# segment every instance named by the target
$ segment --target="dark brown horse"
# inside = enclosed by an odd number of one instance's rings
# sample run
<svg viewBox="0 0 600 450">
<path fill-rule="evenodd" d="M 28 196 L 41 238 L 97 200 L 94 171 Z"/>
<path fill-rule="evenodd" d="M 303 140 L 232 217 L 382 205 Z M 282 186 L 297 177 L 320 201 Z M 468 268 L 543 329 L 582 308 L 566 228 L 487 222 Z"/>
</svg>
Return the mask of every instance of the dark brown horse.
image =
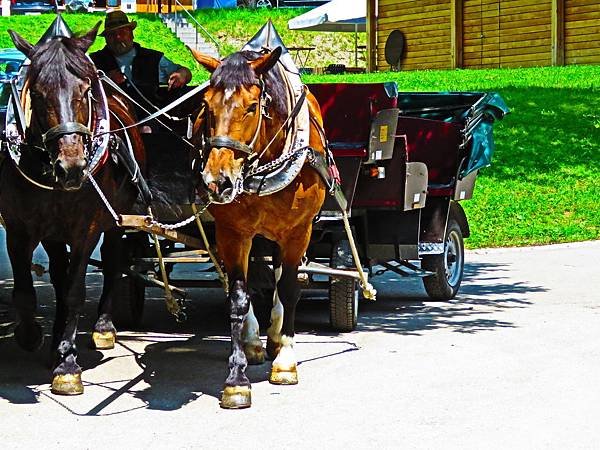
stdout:
<svg viewBox="0 0 600 450">
<path fill-rule="evenodd" d="M 36 319 L 36 297 L 30 270 L 33 250 L 41 241 L 48 254 L 50 277 L 56 293 L 56 314 L 53 330 L 52 350 L 57 353 L 51 389 L 54 393 L 69 395 L 82 393 L 81 369 L 77 362 L 77 348 L 75 343 L 78 321 L 85 299 L 85 275 L 88 262 L 101 234 L 105 232 L 102 254 L 104 266 L 104 289 L 99 308 L 99 317 L 94 328 L 94 340 L 98 348 L 107 348 L 114 344 L 115 333 L 110 314 L 113 283 L 118 275 L 120 231 L 115 230 L 115 220 L 90 181 L 91 175 L 114 209 L 121 212 L 129 210 L 137 195 L 137 191 L 124 164 L 112 156 L 122 143 L 118 137 L 97 132 L 102 117 L 108 128 L 108 109 L 112 112 L 110 128 L 115 129 L 135 123 L 134 117 L 122 99 L 110 94 L 102 109 L 104 95 L 96 70 L 86 53 L 96 36 L 99 25 L 80 37 L 59 34 L 47 37 L 34 46 L 14 31 L 9 31 L 15 46 L 29 58 L 31 63 L 26 73 L 21 101 L 25 117 L 24 132 L 15 147 L 20 155 L 19 163 L 7 157 L 1 166 L 0 179 L 0 211 L 5 222 L 7 246 L 14 277 L 13 300 L 17 315 L 16 340 L 22 348 L 31 351 L 41 347 L 44 335 Z M 134 127 L 128 135 L 135 155 L 143 170 L 144 153 L 140 135 Z M 55 23 L 64 25 L 59 15 Z"/>
<path fill-rule="evenodd" d="M 226 380 L 221 402 L 223 408 L 243 408 L 251 405 L 250 383 L 244 372 L 248 363 L 264 362 L 263 350 L 247 289 L 248 260 L 253 238 L 260 234 L 278 245 L 278 252 L 274 261 L 276 289 L 268 334 L 267 354 L 274 359 L 269 382 L 276 384 L 297 384 L 297 360 L 293 349 L 295 311 L 300 292 L 297 279 L 298 267 L 309 243 L 313 219 L 320 209 L 325 197 L 325 184 L 315 170 L 306 163 L 300 166 L 298 174 L 284 187 L 268 195 L 262 176 L 251 177 L 250 173 L 282 156 L 290 127 L 284 126 L 296 100 L 288 91 L 280 65 L 281 47 L 270 52 L 262 53 L 251 51 L 238 52 L 220 61 L 192 50 L 196 60 L 212 73 L 209 87 L 205 94 L 206 113 L 196 121 L 196 137 L 204 140 L 202 177 L 212 203 L 209 209 L 215 219 L 217 248 L 228 275 L 231 329 L 231 354 L 229 358 L 229 374 Z M 320 109 L 314 97 L 309 92 L 305 98 L 308 108 L 306 128 L 310 127 L 305 148 L 315 155 L 323 156 L 325 147 Z M 275 162 L 273 168 L 280 171 L 283 166 Z"/>
</svg>

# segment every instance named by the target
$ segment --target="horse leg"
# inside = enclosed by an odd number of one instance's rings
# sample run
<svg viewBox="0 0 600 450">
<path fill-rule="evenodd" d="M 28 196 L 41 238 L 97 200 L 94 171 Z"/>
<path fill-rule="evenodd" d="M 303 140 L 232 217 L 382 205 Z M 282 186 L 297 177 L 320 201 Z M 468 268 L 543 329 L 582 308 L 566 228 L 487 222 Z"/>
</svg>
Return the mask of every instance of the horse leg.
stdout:
<svg viewBox="0 0 600 450">
<path fill-rule="evenodd" d="M 217 229 L 217 240 L 219 247 L 219 252 L 224 261 L 230 282 L 229 289 L 231 340 L 231 352 L 228 363 L 229 374 L 226 378 L 220 406 L 227 409 L 238 409 L 251 407 L 251 387 L 250 382 L 245 373 L 248 362 L 244 352 L 242 336 L 243 322 L 249 311 L 250 305 L 250 298 L 245 277 L 251 244 L 251 239 L 235 238 L 229 234 L 223 246 L 218 238 L 219 234 Z"/>
<path fill-rule="evenodd" d="M 51 348 L 52 353 L 56 350 L 65 327 L 67 310 L 65 302 L 67 274 L 69 263 L 69 256 L 65 243 L 52 241 L 41 241 L 49 259 L 49 271 L 50 279 L 55 291 L 56 303 L 56 310 L 53 328 L 53 336 Z"/>
<path fill-rule="evenodd" d="M 273 305 L 270 316 L 270 326 L 267 331 L 267 348 L 266 348 L 269 359 L 274 360 L 277 356 L 281 348 L 281 329 L 282 331 L 284 313 L 283 306 L 280 300 L 277 286 L 281 278 L 282 272 L 281 264 L 277 257 L 274 256 L 273 263 L 275 275 L 275 287 L 273 297 Z"/>
<path fill-rule="evenodd" d="M 276 356 L 273 362 L 269 380 L 271 384 L 292 385 L 298 383 L 297 368 L 297 359 L 294 351 L 295 319 L 296 306 L 300 296 L 300 288 L 297 277 L 299 264 L 310 237 L 310 226 L 308 232 L 304 236 L 304 247 L 302 243 L 303 239 L 293 239 L 288 242 L 280 243 L 280 251 L 281 265 L 276 286 L 276 297 L 272 314 L 272 323 L 269 336 L 271 343 L 272 354 Z M 280 313 L 281 309 L 277 304 L 280 299 L 283 311 L 282 318 Z"/>
<path fill-rule="evenodd" d="M 281 276 L 277 286 L 277 290 L 280 296 L 283 307 L 283 316 L 280 336 L 273 337 L 272 341 L 276 343 L 279 348 L 277 355 L 272 364 L 271 374 L 269 380 L 273 384 L 282 384 L 289 385 L 298 383 L 296 357 L 293 349 L 294 341 L 294 325 L 296 304 L 299 298 L 300 289 L 298 285 L 297 276 L 297 265 L 288 265 L 284 263 L 281 269 Z"/>
<path fill-rule="evenodd" d="M 116 337 L 116 330 L 112 321 L 112 304 L 114 297 L 114 288 L 121 274 L 120 267 L 120 256 L 122 253 L 122 230 L 115 228 L 105 232 L 101 248 L 101 252 L 103 276 L 103 288 L 98 307 L 98 318 L 94 326 L 94 330 L 92 334 L 92 341 L 95 348 L 101 350 L 105 350 L 114 348 Z"/>
<path fill-rule="evenodd" d="M 35 320 L 37 302 L 31 272 L 31 266 L 33 250 L 36 245 L 28 234 L 23 231 L 18 231 L 11 227 L 7 226 L 6 240 L 7 248 L 13 272 L 14 285 L 13 292 L 13 301 L 17 314 L 17 325 L 14 332 L 16 341 L 21 348 L 28 351 L 35 351 L 43 345 L 43 334 L 41 326 Z"/>
<path fill-rule="evenodd" d="M 94 239 L 90 236 L 82 236 L 76 245 L 72 246 L 67 281 L 67 289 L 65 298 L 66 308 L 66 319 L 63 333 L 57 348 L 57 364 L 53 372 L 51 390 L 54 394 L 65 395 L 75 395 L 82 394 L 84 389 L 81 380 L 81 368 L 77 363 L 77 348 L 75 342 L 79 317 L 85 300 L 85 279 L 87 264 L 94 247 L 98 240 L 99 235 Z"/>
<path fill-rule="evenodd" d="M 251 301 L 249 304 L 249 309 L 244 319 L 242 330 L 242 336 L 243 348 L 249 365 L 258 365 L 264 363 L 265 357 L 262 342 L 259 335 L 259 323 L 254 313 Z"/>
</svg>

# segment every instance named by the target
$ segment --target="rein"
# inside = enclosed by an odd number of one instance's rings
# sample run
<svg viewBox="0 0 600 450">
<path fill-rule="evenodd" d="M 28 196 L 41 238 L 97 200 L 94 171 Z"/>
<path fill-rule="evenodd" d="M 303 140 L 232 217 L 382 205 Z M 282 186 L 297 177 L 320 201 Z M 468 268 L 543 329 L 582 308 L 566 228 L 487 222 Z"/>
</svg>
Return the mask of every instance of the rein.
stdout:
<svg viewBox="0 0 600 450">
<path fill-rule="evenodd" d="M 207 81 L 186 93 L 173 102 L 133 124 L 105 132 L 104 134 L 114 133 L 136 127 L 150 121 L 155 119 L 166 129 L 171 132 L 189 146 L 193 148 L 195 147 L 191 142 L 175 133 L 173 130 L 159 120 L 157 118 L 163 115 L 171 119 L 174 119 L 166 113 L 203 90 L 209 85 L 209 82 Z M 105 82 L 118 93 L 126 98 L 138 107 L 147 113 L 150 112 L 132 98 L 102 71 L 98 71 L 100 81 Z"/>
</svg>

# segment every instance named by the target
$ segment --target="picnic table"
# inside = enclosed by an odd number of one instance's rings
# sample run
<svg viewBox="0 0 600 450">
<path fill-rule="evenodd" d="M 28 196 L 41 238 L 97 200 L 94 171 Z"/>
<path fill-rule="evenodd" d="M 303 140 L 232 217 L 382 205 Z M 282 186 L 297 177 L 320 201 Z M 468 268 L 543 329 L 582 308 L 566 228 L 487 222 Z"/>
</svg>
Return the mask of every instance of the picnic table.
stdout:
<svg viewBox="0 0 600 450">
<path fill-rule="evenodd" d="M 310 56 L 310 53 L 317 47 L 307 46 L 301 46 L 299 47 L 288 47 L 288 51 L 292 54 L 295 64 L 299 67 L 307 67 L 307 62 Z"/>
</svg>

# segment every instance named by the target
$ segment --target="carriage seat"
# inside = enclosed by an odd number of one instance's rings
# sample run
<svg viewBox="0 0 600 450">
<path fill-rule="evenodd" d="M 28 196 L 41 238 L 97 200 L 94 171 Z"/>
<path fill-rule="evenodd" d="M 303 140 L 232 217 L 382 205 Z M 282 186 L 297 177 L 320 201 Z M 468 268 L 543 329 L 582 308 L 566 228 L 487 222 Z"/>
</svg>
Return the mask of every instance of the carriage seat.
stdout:
<svg viewBox="0 0 600 450">
<path fill-rule="evenodd" d="M 397 101 L 397 88 L 395 83 L 350 84 L 346 83 L 325 83 L 309 85 L 310 90 L 319 102 L 324 123 L 325 132 L 334 156 L 367 156 L 372 122 L 378 111 L 396 107 Z"/>
</svg>

